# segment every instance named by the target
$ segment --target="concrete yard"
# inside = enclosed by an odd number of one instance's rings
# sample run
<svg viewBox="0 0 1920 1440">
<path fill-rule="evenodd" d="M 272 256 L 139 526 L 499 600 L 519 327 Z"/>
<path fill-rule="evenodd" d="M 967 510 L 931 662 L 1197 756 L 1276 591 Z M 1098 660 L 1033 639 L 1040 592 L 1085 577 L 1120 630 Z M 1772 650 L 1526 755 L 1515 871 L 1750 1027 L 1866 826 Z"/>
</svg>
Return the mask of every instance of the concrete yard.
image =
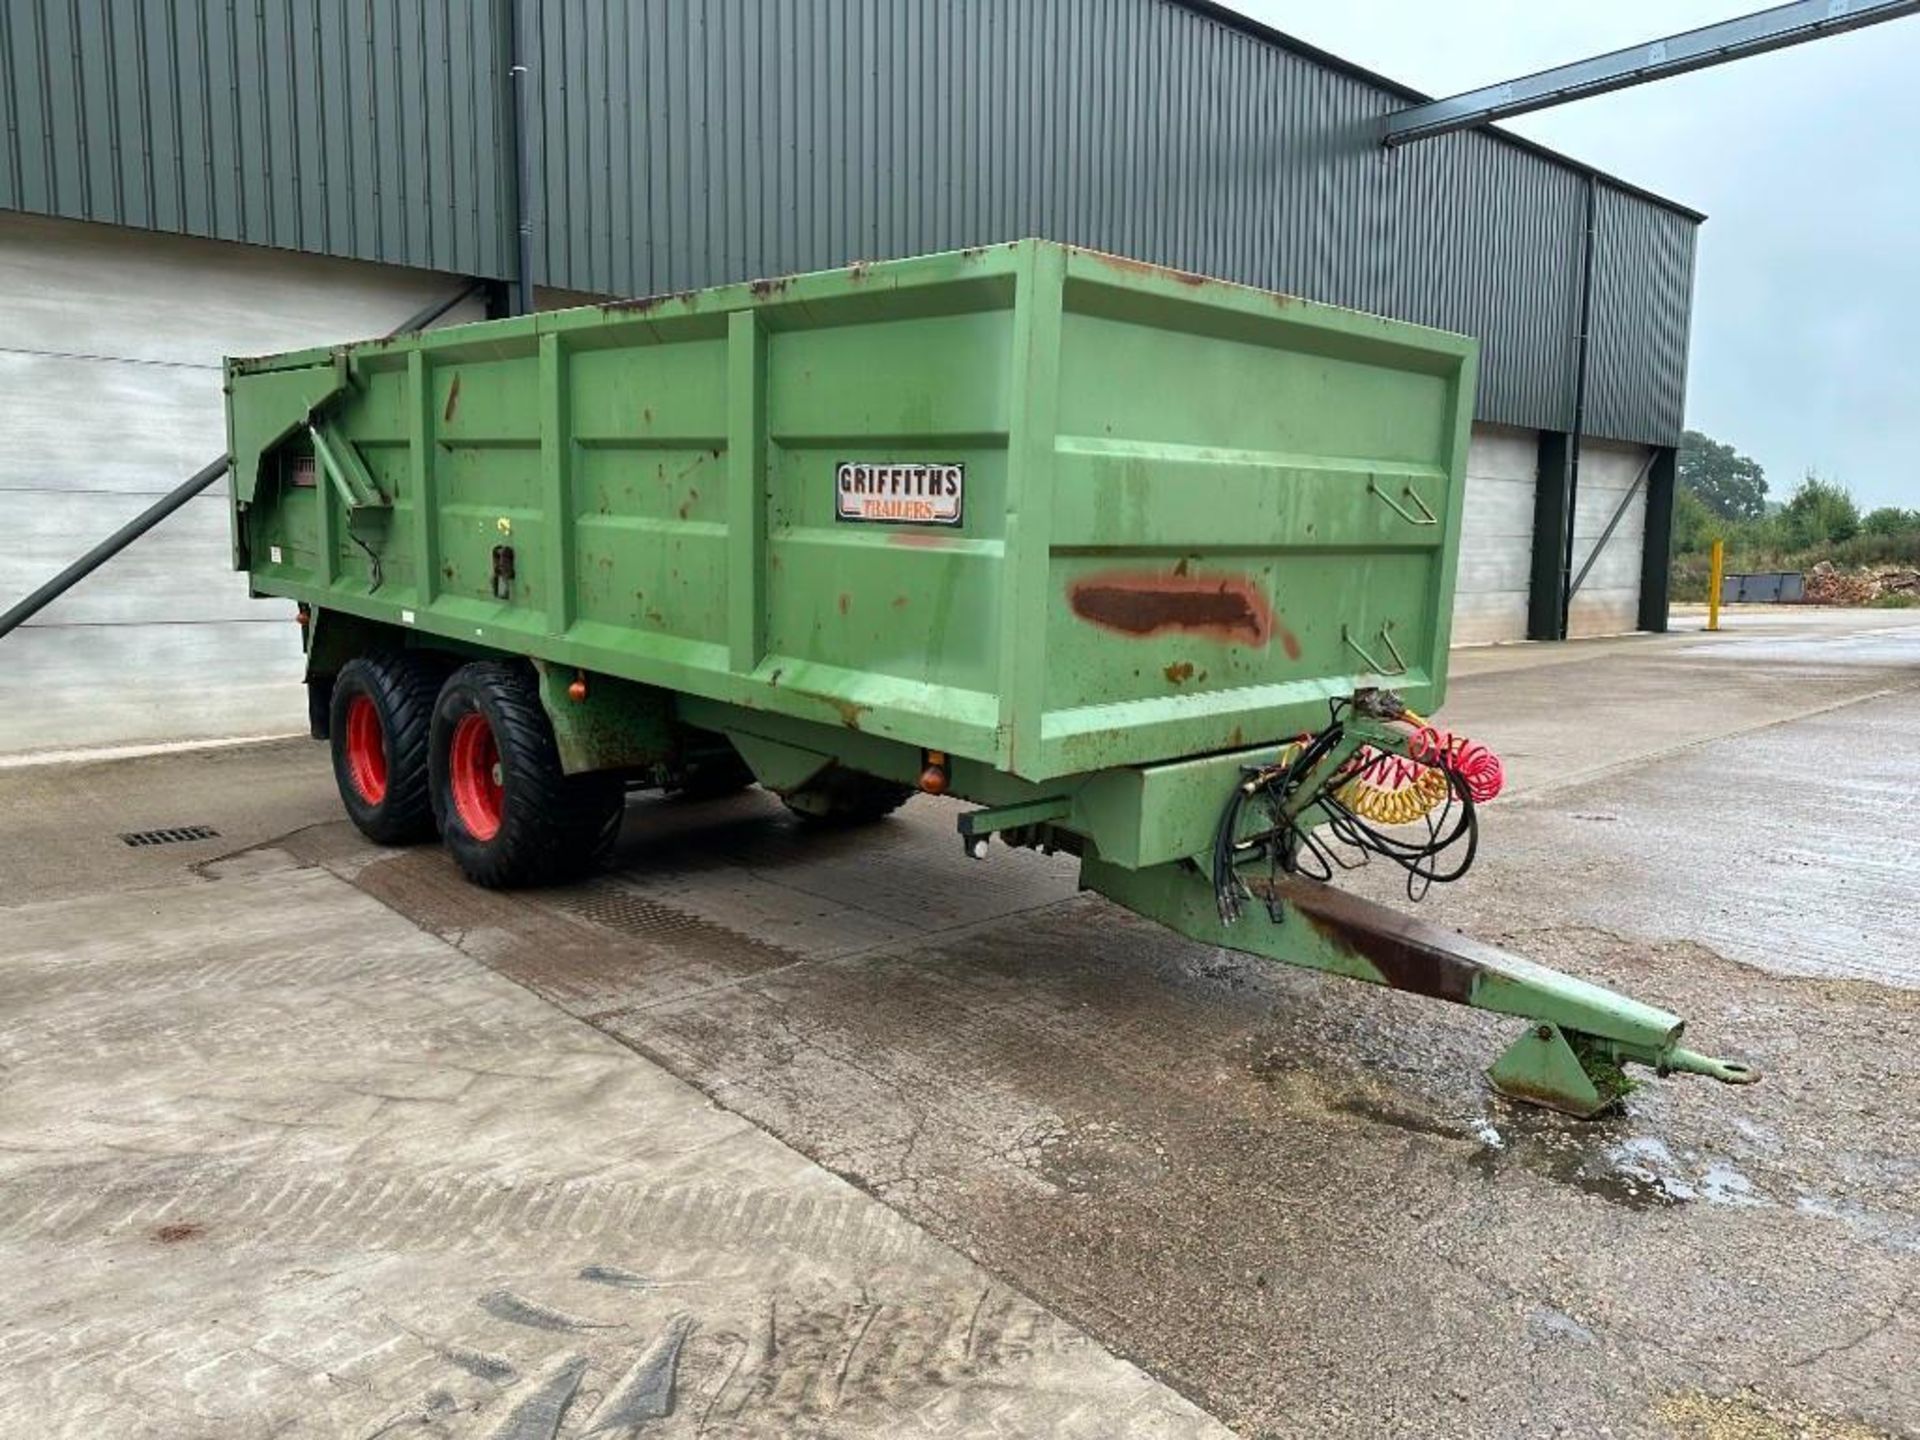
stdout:
<svg viewBox="0 0 1920 1440">
<path fill-rule="evenodd" d="M 1481 864 L 1426 915 L 1681 1013 L 1698 1048 L 1759 1063 L 1758 1087 L 1650 1077 L 1618 1117 L 1581 1124 L 1493 1098 L 1480 1075 L 1516 1024 L 1190 944 L 1075 890 L 1072 861 L 995 848 L 985 864 L 963 858 L 949 806 L 925 799 L 863 834 L 806 834 L 762 791 L 705 804 L 635 801 L 613 873 L 565 890 L 498 895 L 468 888 L 438 850 L 378 851 L 340 818 L 324 749 L 305 740 L 0 772 L 0 1366 L 0 1435 L 57 1436 L 1374 1436 L 1855 1437 L 1920 1434 L 1920 733 L 1920 614 L 1740 611 L 1724 632 L 1460 652 L 1446 719 L 1506 757 L 1511 788 L 1484 816 Z M 133 849 L 121 832 L 194 824 L 216 839 Z"/>
</svg>

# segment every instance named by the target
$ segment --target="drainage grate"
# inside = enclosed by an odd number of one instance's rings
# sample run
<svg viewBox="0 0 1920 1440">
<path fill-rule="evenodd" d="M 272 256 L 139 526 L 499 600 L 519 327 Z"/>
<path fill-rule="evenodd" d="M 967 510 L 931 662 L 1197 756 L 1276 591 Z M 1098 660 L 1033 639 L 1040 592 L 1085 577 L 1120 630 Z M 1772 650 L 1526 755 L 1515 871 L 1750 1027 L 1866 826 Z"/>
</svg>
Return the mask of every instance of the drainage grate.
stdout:
<svg viewBox="0 0 1920 1440">
<path fill-rule="evenodd" d="M 211 827 L 202 825 L 158 829 L 120 834 L 119 838 L 129 847 L 139 847 L 198 841 L 218 838 L 219 832 Z"/>
<path fill-rule="evenodd" d="M 608 928 L 652 940 L 662 940 L 699 933 L 713 928 L 700 917 L 645 899 L 623 887 L 594 887 L 584 895 L 567 897 L 563 904 L 576 915 Z"/>
<path fill-rule="evenodd" d="M 808 957 L 783 945 L 753 937 L 707 919 L 645 897 L 614 881 L 602 881 L 555 895 L 557 906 L 577 917 L 648 944 L 671 948 L 750 973 L 793 963 Z"/>
</svg>

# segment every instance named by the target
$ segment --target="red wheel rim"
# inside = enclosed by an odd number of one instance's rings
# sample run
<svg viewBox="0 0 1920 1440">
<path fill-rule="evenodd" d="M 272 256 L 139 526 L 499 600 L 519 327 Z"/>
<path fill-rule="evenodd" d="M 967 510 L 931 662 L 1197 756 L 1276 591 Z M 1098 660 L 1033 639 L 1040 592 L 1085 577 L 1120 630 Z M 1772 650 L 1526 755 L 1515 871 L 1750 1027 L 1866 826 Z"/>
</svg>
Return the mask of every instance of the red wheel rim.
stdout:
<svg viewBox="0 0 1920 1440">
<path fill-rule="evenodd" d="M 388 782 L 387 760 L 379 712 L 369 697 L 363 694 L 351 697 L 346 714 L 346 756 L 350 780 L 358 796 L 368 805 L 379 805 L 384 799 Z"/>
<path fill-rule="evenodd" d="M 450 786 L 455 811 L 463 827 L 475 840 L 489 841 L 498 833 L 502 822 L 503 788 L 499 751 L 490 726 L 484 716 L 475 712 L 462 716 L 456 725 L 451 740 L 449 759 Z"/>
</svg>

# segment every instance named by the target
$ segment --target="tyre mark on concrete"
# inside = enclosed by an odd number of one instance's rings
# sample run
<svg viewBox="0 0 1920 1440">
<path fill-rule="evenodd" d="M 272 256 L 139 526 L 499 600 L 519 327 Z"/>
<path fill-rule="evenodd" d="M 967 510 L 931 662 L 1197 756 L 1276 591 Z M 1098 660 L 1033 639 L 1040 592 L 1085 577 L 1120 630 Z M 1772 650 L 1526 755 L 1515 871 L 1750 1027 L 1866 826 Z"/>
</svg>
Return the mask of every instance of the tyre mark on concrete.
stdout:
<svg viewBox="0 0 1920 1440">
<path fill-rule="evenodd" d="M 358 1248 L 468 1249 L 497 1241 L 517 1247 L 533 1240 L 557 1249 L 598 1241 L 608 1248 L 662 1256 L 685 1250 L 733 1251 L 750 1242 L 775 1241 L 800 1262 L 852 1257 L 873 1264 L 905 1262 L 945 1247 L 857 1192 L 814 1197 L 713 1185 L 504 1180 L 493 1176 L 428 1176 L 376 1172 L 355 1177 L 313 1177 L 272 1188 L 243 1173 L 200 1173 L 190 1164 L 174 1169 L 158 1165 L 129 1183 L 109 1165 L 75 1167 L 64 1194 L 24 1195 L 24 1187 L 0 1185 L 0 1240 L 59 1244 L 101 1235 L 144 1231 L 175 1211 L 218 1223 L 234 1247 L 290 1246 L 301 1249 L 348 1239 Z M 569 1185 L 591 1192 L 599 1203 L 562 1234 L 539 1219 L 556 1191 Z M 724 1281 L 733 1272 L 724 1265 L 701 1275 Z"/>
<path fill-rule="evenodd" d="M 641 1274 L 618 1266 L 597 1263 L 585 1266 L 578 1273 L 577 1279 L 618 1288 L 643 1290 L 656 1288 L 656 1282 Z"/>
<path fill-rule="evenodd" d="M 25 1382 L 0 1405 L 0 1431 L 15 1417 L 79 1388 L 102 1402 L 104 1435 L 125 1430 L 125 1418 L 166 1397 L 194 1418 L 188 1433 L 266 1433 L 273 1423 L 343 1434 L 376 1425 L 444 1423 L 456 1413 L 477 1411 L 470 1434 L 541 1440 L 560 1434 L 624 1434 L 680 1411 L 703 1412 L 722 1433 L 819 1434 L 821 1416 L 875 1417 L 874 1433 L 899 1433 L 884 1417 L 913 1412 L 947 1391 L 991 1400 L 1000 1388 L 1023 1398 L 1008 1414 L 1028 1421 L 1021 1433 L 1066 1433 L 1034 1426 L 1033 1402 L 1053 1407 L 1078 1396 L 1036 1394 L 1010 1375 L 1001 1387 L 989 1378 L 1033 1359 L 1069 1353 L 1087 1345 L 1085 1337 L 1013 1292 L 996 1286 L 984 1302 L 970 1284 L 884 1300 L 866 1291 L 832 1298 L 813 1291 L 756 1296 L 750 1275 L 708 1323 L 682 1311 L 652 1329 L 643 1347 L 601 1331 L 544 1360 L 521 1382 L 515 1357 L 473 1344 L 436 1338 L 384 1310 L 352 1311 L 336 1333 L 269 1332 L 245 1337 L 203 1330 L 192 1316 L 128 1334 L 115 1325 L 81 1327 L 77 1334 L 41 1338 L 79 1353 L 55 1369 L 31 1354 L 8 1361 Z M 331 1377 L 324 1413 L 309 1409 L 289 1374 Z M 575 1417 L 590 1373 L 609 1376 L 607 1396 L 585 1426 Z M 979 1341 L 969 1356 L 963 1339 L 972 1329 Z M 1105 1412 L 1110 1421 L 1126 1404 L 1116 1398 Z M 1110 1425 L 1087 1433 L 1133 1433 Z M 759 1304 L 759 1321 L 739 1324 Z"/>
<path fill-rule="evenodd" d="M 673 1413 L 675 1381 L 682 1348 L 694 1325 L 690 1316 L 681 1314 L 671 1318 L 662 1332 L 650 1343 L 619 1380 L 587 1422 L 585 1435 L 636 1430 L 647 1421 L 665 1417 Z"/>
<path fill-rule="evenodd" d="M 451 1342 L 437 1342 L 432 1347 L 438 1355 L 467 1373 L 490 1383 L 503 1386 L 516 1383 L 520 1377 L 519 1369 L 505 1357 Z"/>
<path fill-rule="evenodd" d="M 513 1406 L 497 1425 L 487 1432 L 487 1440 L 554 1440 L 574 1400 L 588 1365 L 587 1356 L 576 1353 L 561 1352 L 550 1359 L 534 1377 L 532 1391 Z"/>
<path fill-rule="evenodd" d="M 626 1322 L 601 1320 L 564 1311 L 503 1288 L 488 1292 L 477 1301 L 480 1307 L 496 1317 L 513 1323 L 550 1331 L 577 1331 L 626 1328 Z"/>
</svg>

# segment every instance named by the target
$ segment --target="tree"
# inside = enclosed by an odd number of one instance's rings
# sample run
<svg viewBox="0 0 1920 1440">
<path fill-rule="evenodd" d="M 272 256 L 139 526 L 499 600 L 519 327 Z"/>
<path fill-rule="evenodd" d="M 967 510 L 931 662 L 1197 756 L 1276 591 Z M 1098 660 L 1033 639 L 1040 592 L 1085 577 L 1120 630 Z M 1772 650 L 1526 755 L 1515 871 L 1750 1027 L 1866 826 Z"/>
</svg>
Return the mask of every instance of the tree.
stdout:
<svg viewBox="0 0 1920 1440">
<path fill-rule="evenodd" d="M 1672 529 L 1672 547 L 1675 554 L 1695 553 L 1706 550 L 1713 539 L 1722 536 L 1724 524 L 1692 490 L 1682 488 L 1675 493 Z"/>
<path fill-rule="evenodd" d="M 1783 509 L 1781 519 L 1789 540 L 1799 546 L 1807 547 L 1850 539 L 1860 528 L 1859 511 L 1849 492 L 1839 482 L 1824 480 L 1810 469 Z"/>
<path fill-rule="evenodd" d="M 1681 483 L 1715 513 L 1729 520 L 1759 519 L 1765 514 L 1767 485 L 1763 468 L 1754 460 L 1700 432 L 1686 430 L 1678 454 L 1678 477 Z"/>
<path fill-rule="evenodd" d="M 1907 510 L 1897 507 L 1879 507 L 1867 514 L 1861 522 L 1861 528 L 1866 534 L 1878 536 L 1892 536 L 1920 529 L 1920 511 Z"/>
</svg>

